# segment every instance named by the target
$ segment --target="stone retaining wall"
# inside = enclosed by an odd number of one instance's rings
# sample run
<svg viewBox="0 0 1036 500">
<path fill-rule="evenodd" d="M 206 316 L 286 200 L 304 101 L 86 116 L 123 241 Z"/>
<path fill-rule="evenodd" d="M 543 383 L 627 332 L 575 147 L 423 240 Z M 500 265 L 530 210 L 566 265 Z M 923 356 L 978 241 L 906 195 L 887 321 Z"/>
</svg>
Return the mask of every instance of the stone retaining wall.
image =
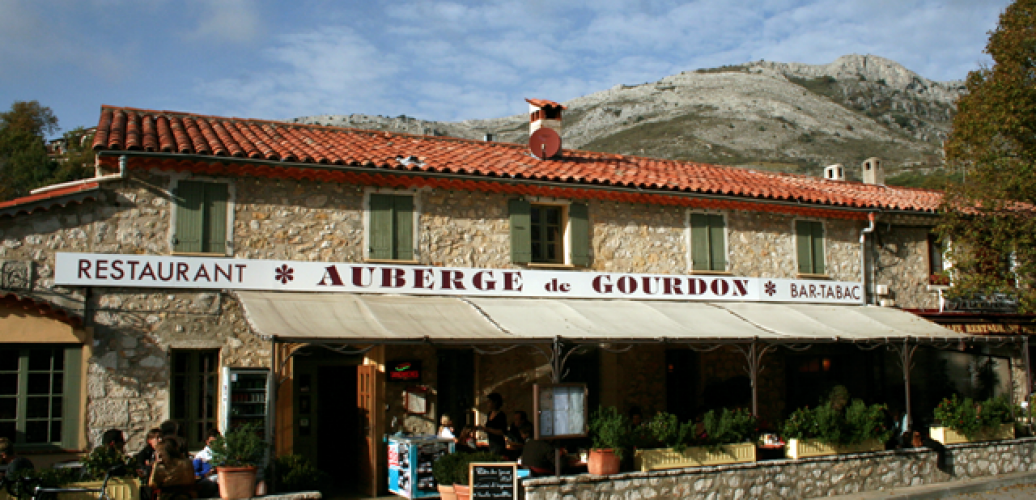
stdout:
<svg viewBox="0 0 1036 500">
<path fill-rule="evenodd" d="M 808 498 L 882 490 L 1036 470 L 1033 458 L 1036 447 L 1036 437 L 1003 441 L 947 445 L 941 461 L 938 453 L 930 449 L 905 450 L 820 457 L 797 460 L 779 460 L 744 464 L 630 473 L 607 476 L 578 475 L 559 478 L 538 478 L 523 480 L 526 500 L 561 500 L 616 499 L 631 500 L 655 498 L 701 498 L 711 500 L 753 498 Z"/>
</svg>

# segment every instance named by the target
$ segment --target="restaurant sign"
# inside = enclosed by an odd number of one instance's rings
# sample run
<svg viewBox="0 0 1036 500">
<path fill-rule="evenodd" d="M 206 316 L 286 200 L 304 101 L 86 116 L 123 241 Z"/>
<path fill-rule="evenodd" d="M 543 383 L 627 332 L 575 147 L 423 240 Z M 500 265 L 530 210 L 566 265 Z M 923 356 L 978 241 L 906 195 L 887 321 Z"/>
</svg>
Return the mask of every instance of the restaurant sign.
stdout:
<svg viewBox="0 0 1036 500">
<path fill-rule="evenodd" d="M 298 292 L 333 292 L 428 295 L 523 297 L 552 297 L 608 299 L 793 302 L 800 303 L 863 304 L 864 295 L 861 284 L 854 282 L 737 277 L 724 275 L 669 275 L 517 269 L 486 269 L 362 263 L 337 263 L 165 256 L 102 254 L 57 253 L 54 284 L 69 286 L 252 290 Z"/>
</svg>

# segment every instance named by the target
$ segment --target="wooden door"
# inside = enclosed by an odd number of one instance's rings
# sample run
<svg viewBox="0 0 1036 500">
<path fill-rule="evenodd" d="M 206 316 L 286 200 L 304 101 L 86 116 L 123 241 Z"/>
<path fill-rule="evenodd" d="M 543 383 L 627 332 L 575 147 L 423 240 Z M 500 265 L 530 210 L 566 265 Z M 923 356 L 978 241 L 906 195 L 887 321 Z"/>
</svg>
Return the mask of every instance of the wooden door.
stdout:
<svg viewBox="0 0 1036 500">
<path fill-rule="evenodd" d="M 377 365 L 359 365 L 357 369 L 357 409 L 358 413 L 357 424 L 359 437 L 357 441 L 359 445 L 358 456 L 359 473 L 357 489 L 360 493 L 373 497 L 377 496 L 378 479 L 377 474 L 377 446 L 375 418 L 377 417 L 376 384 Z"/>
</svg>

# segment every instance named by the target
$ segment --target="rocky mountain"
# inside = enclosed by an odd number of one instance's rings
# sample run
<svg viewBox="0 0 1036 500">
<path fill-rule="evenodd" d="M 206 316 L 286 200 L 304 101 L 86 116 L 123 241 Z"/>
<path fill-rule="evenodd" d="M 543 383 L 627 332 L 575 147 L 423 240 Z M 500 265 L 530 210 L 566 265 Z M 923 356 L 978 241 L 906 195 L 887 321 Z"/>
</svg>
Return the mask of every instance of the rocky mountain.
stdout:
<svg viewBox="0 0 1036 500">
<path fill-rule="evenodd" d="M 890 60 L 870 55 L 847 55 L 825 65 L 760 61 L 740 65 L 683 72 L 651 83 L 623 85 L 567 101 L 562 134 L 565 147 L 643 156 L 670 158 L 779 171 L 820 175 L 825 164 L 844 163 L 849 177 L 858 179 L 858 164 L 872 155 L 882 158 L 890 175 L 905 171 L 925 171 L 941 165 L 941 146 L 950 128 L 956 100 L 964 90 L 963 81 L 939 82 L 927 79 Z M 403 116 L 394 118 L 359 115 L 325 115 L 296 118 L 298 122 L 479 139 L 490 133 L 499 141 L 525 143 L 528 138 L 528 118 L 525 114 L 493 119 L 456 122 L 423 121 Z"/>
</svg>

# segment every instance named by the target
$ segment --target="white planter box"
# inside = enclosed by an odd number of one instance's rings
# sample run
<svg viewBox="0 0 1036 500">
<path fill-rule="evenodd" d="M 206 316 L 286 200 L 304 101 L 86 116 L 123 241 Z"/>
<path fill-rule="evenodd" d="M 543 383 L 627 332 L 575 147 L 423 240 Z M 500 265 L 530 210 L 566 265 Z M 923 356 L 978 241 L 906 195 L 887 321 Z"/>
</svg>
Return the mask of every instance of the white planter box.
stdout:
<svg viewBox="0 0 1036 500">
<path fill-rule="evenodd" d="M 736 444 L 720 445 L 716 448 L 710 447 L 688 447 L 680 454 L 669 448 L 659 449 L 637 450 L 634 459 L 635 469 L 642 471 L 705 466 L 756 461 L 756 447 L 754 443 L 742 443 Z"/>
<path fill-rule="evenodd" d="M 786 457 L 796 459 L 808 457 L 840 454 L 859 453 L 885 450 L 883 442 L 876 440 L 871 440 L 853 445 L 834 445 L 826 444 L 813 440 L 804 440 L 790 439 L 787 444 L 785 450 Z"/>
<path fill-rule="evenodd" d="M 1001 424 L 999 428 L 987 429 L 980 430 L 974 438 L 969 440 L 966 436 L 948 427 L 931 427 L 930 434 L 932 439 L 943 444 L 950 444 L 970 442 L 987 441 L 1010 439 L 1015 438 L 1015 429 L 1013 424 Z"/>
</svg>

